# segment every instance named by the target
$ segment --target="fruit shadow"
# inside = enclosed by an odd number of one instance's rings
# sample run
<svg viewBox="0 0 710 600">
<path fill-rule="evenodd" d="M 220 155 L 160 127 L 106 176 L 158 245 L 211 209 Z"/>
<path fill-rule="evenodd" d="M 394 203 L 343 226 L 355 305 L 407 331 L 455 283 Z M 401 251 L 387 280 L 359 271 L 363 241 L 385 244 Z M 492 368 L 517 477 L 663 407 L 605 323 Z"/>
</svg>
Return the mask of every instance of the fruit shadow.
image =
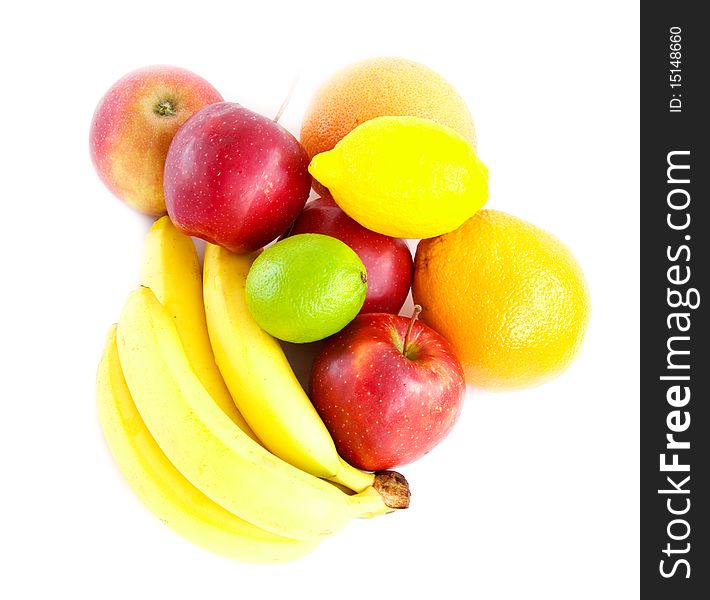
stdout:
<svg viewBox="0 0 710 600">
<path fill-rule="evenodd" d="M 315 358 L 328 341 L 328 337 L 324 340 L 302 344 L 280 341 L 281 346 L 297 378 L 305 392 L 308 393 L 310 375 Z"/>
</svg>

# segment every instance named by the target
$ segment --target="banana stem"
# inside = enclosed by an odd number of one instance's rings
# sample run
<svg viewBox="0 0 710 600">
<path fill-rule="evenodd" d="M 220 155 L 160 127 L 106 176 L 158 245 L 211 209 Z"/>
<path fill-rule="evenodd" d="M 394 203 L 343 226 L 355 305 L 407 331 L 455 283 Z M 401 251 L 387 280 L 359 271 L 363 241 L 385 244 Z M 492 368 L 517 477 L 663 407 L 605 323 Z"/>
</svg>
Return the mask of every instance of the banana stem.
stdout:
<svg viewBox="0 0 710 600">
<path fill-rule="evenodd" d="M 373 485 L 365 490 L 347 498 L 353 510 L 356 518 L 369 518 L 398 509 L 408 508 L 411 496 L 408 484 L 404 476 L 394 471 L 381 471 L 374 474 L 375 481 Z"/>
<path fill-rule="evenodd" d="M 386 505 L 393 509 L 405 509 L 409 507 L 410 503 L 411 494 L 408 483 L 405 477 L 396 471 L 386 470 L 375 472 L 375 480 L 373 487 L 382 498 Z"/>
<path fill-rule="evenodd" d="M 371 518 L 379 515 L 388 513 L 394 510 L 385 504 L 381 495 L 371 486 L 364 491 L 348 497 L 349 503 L 353 510 L 353 518 Z"/>
<path fill-rule="evenodd" d="M 345 486 L 356 492 L 361 492 L 365 490 L 369 487 L 373 486 L 375 479 L 375 474 L 362 471 L 345 462 L 341 457 L 339 457 L 340 468 L 334 476 L 326 478 L 329 480 Z"/>
</svg>

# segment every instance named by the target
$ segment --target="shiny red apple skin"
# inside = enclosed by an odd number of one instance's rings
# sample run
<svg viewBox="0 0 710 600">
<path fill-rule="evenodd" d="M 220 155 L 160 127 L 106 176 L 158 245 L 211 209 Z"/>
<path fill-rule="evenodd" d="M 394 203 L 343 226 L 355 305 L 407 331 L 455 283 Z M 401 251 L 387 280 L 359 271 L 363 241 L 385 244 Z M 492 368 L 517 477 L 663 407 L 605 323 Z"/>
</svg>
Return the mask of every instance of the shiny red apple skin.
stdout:
<svg viewBox="0 0 710 600">
<path fill-rule="evenodd" d="M 201 77 L 185 69 L 168 65 L 153 65 L 134 70 L 121 78 L 106 92 L 95 109 L 90 129 L 90 152 L 92 161 L 101 180 L 117 197 L 144 214 L 158 216 L 166 213 L 163 187 L 164 164 L 171 141 L 182 124 L 197 111 L 207 105 L 223 101 L 219 92 Z"/>
<path fill-rule="evenodd" d="M 417 320 L 411 332 L 406 357 L 401 346 L 411 319 L 390 314 L 372 313 L 358 315 L 346 328 L 328 340 L 314 361 L 309 387 L 311 400 L 332 436 L 338 451 L 345 460 L 362 469 L 373 471 L 388 469 L 410 463 L 426 454 L 447 436 L 457 421 L 462 409 L 466 390 L 463 370 L 449 343 L 432 329 Z"/>
<path fill-rule="evenodd" d="M 307 169 L 309 161 L 306 152 L 295 137 L 275 121 L 234 103 L 222 102 L 207 107 L 197 112 L 179 129 L 170 146 L 165 163 L 164 187 L 167 210 L 172 221 L 183 233 L 195 236 L 238 253 L 250 252 L 264 246 L 286 231 L 301 211 L 310 193 L 311 179 Z"/>
<path fill-rule="evenodd" d="M 405 240 L 386 236 L 367 229 L 351 218 L 328 197 L 321 197 L 307 204 L 303 211 L 296 220 L 289 234 L 318 233 L 335 237 L 346 244 L 357 253 L 367 270 L 368 286 L 366 298 L 360 313 L 384 312 L 389 313 L 398 313 L 406 300 L 411 284 L 413 273 L 413 262 L 411 253 Z"/>
</svg>

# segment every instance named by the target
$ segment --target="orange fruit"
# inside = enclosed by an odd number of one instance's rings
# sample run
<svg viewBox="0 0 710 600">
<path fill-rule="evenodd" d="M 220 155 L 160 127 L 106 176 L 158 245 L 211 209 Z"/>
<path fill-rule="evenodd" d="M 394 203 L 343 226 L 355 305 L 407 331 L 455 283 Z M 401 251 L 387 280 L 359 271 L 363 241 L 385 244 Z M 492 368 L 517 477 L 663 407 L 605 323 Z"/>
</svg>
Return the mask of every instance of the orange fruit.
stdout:
<svg viewBox="0 0 710 600">
<path fill-rule="evenodd" d="M 494 210 L 480 210 L 460 227 L 449 234 L 421 241 L 416 251 L 413 290 L 414 301 L 423 307 L 421 318 L 451 342 L 464 368 L 467 383 L 487 389 L 514 389 L 540 384 L 561 373 L 571 363 L 581 344 L 590 314 L 589 293 L 581 268 L 569 251 L 556 237 L 516 217 Z"/>
<path fill-rule="evenodd" d="M 452 128 L 475 146 L 475 129 L 471 115 L 464 101 L 449 82 L 428 67 L 403 58 L 383 57 L 358 62 L 343 69 L 329 79 L 316 94 L 306 112 L 300 135 L 301 141 L 311 159 L 318 153 L 330 150 L 347 134 L 361 123 L 380 116 L 412 116 L 430 119 Z"/>
</svg>

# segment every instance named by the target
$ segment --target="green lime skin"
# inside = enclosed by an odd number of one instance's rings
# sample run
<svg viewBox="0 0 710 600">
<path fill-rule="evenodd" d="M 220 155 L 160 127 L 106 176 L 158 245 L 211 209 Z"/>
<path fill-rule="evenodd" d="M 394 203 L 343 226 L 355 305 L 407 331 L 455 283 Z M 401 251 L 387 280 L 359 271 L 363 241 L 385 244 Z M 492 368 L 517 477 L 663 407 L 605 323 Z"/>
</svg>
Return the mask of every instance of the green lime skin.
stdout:
<svg viewBox="0 0 710 600">
<path fill-rule="evenodd" d="M 330 236 L 318 234 L 301 234 L 284 239 L 265 249 L 253 263 L 246 280 L 246 299 L 252 315 L 261 328 L 278 339 L 295 343 L 304 343 L 323 339 L 341 330 L 357 315 L 364 302 L 367 289 L 366 269 L 356 253 L 344 243 Z"/>
</svg>

